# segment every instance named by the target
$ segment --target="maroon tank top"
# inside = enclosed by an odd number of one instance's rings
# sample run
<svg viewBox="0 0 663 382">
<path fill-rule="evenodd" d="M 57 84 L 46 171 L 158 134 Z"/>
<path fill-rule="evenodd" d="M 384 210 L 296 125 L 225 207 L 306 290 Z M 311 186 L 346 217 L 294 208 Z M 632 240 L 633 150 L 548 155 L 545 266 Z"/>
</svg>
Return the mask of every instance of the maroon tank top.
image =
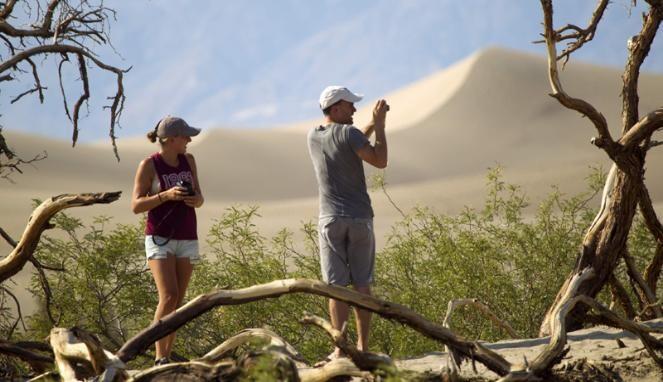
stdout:
<svg viewBox="0 0 663 382">
<path fill-rule="evenodd" d="M 197 223 L 195 209 L 186 205 L 181 201 L 167 201 L 148 211 L 148 215 L 145 232 L 146 235 L 156 235 L 178 240 L 197 240 Z M 193 184 L 193 177 L 187 158 L 182 154 L 178 154 L 178 167 L 173 167 L 167 164 L 163 159 L 160 153 L 156 153 L 151 156 L 160 186 L 160 191 L 164 191 L 176 186 L 179 181 L 186 181 Z"/>
</svg>

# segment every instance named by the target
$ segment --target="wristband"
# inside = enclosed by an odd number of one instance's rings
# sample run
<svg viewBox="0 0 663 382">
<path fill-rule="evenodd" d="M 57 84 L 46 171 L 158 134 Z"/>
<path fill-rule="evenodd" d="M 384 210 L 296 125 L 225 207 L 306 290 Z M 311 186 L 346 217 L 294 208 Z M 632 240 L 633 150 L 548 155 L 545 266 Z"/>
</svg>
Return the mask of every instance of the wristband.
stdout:
<svg viewBox="0 0 663 382">
<path fill-rule="evenodd" d="M 163 201 L 160 195 L 162 193 L 160 192 L 158 193 L 157 194 L 158 198 L 160 202 L 164 202 Z"/>
</svg>

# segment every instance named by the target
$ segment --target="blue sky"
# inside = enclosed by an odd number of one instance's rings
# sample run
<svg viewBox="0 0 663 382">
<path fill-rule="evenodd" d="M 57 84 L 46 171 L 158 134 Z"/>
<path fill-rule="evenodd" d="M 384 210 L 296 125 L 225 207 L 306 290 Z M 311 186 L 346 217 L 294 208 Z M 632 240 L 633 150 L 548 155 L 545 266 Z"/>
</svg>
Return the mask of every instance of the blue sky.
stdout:
<svg viewBox="0 0 663 382">
<path fill-rule="evenodd" d="M 372 99 L 442 69 L 482 48 L 497 46 L 544 54 L 544 46 L 531 44 L 541 30 L 540 2 L 533 0 L 244 0 L 105 0 L 106 5 L 117 10 L 117 21 L 111 25 L 112 42 L 119 55 L 109 50 L 100 51 L 102 59 L 117 66 L 133 68 L 125 78 L 126 106 L 117 135 L 121 138 L 144 134 L 164 114 L 180 115 L 192 124 L 203 128 L 220 127 L 256 128 L 313 118 L 319 115 L 316 98 L 323 87 L 330 84 L 344 84 Z M 40 106 L 35 96 L 10 106 L 9 99 L 32 85 L 30 76 L 0 92 L 1 124 L 6 127 L 66 139 L 71 136 L 71 126 L 64 114 L 53 62 L 44 61 L 42 74 L 48 88 L 46 104 Z M 621 68 L 626 52 L 626 40 L 638 31 L 644 1 L 632 10 L 630 0 L 613 0 L 594 40 L 573 58 Z M 101 108 L 107 103 L 105 97 L 114 93 L 114 78 L 93 69 L 91 73 L 92 96 L 86 116 L 81 120 L 80 140 L 85 141 L 104 139 L 108 133 L 108 113 Z M 595 5 L 594 0 L 564 0 L 556 3 L 556 26 L 568 23 L 587 24 Z M 663 72 L 663 37 L 659 36 L 645 66 L 646 70 Z M 75 99 L 80 90 L 73 81 L 68 90 L 70 99 Z M 75 81 L 77 70 L 71 65 L 69 78 Z"/>
</svg>

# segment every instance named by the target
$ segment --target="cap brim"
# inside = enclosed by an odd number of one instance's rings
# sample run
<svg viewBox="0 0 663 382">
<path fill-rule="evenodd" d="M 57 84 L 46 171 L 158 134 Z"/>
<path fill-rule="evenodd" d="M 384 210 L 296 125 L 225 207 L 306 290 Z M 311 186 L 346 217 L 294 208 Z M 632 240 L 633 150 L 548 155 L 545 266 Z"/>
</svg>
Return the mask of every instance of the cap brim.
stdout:
<svg viewBox="0 0 663 382">
<path fill-rule="evenodd" d="M 362 94 L 358 94 L 352 93 L 352 95 L 348 98 L 352 98 L 350 99 L 345 99 L 346 101 L 354 103 L 358 102 L 362 100 L 364 96 Z"/>
<path fill-rule="evenodd" d="M 195 128 L 190 126 L 186 129 L 185 134 L 187 136 L 194 136 L 198 135 L 201 131 L 201 129 L 199 128 Z"/>
</svg>

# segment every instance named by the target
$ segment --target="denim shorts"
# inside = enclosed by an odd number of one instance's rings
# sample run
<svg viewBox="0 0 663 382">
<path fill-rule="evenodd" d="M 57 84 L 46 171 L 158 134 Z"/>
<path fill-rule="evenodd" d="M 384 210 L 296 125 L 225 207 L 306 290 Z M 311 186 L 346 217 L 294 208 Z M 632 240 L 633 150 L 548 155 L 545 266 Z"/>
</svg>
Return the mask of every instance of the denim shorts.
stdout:
<svg viewBox="0 0 663 382">
<path fill-rule="evenodd" d="M 178 240 L 172 239 L 168 241 L 167 238 L 159 236 L 154 236 L 154 241 L 152 235 L 146 235 L 145 240 L 145 247 L 147 260 L 153 260 L 166 259 L 168 255 L 172 255 L 178 258 L 189 258 L 190 262 L 193 263 L 200 261 L 198 240 Z M 164 245 L 158 245 L 164 243 Z"/>
<path fill-rule="evenodd" d="M 375 238 L 373 230 L 373 218 L 354 218 L 333 216 L 320 218 L 319 225 L 320 262 L 323 281 L 330 284 L 344 286 L 351 285 L 359 287 L 372 285 L 375 262 Z"/>
</svg>

